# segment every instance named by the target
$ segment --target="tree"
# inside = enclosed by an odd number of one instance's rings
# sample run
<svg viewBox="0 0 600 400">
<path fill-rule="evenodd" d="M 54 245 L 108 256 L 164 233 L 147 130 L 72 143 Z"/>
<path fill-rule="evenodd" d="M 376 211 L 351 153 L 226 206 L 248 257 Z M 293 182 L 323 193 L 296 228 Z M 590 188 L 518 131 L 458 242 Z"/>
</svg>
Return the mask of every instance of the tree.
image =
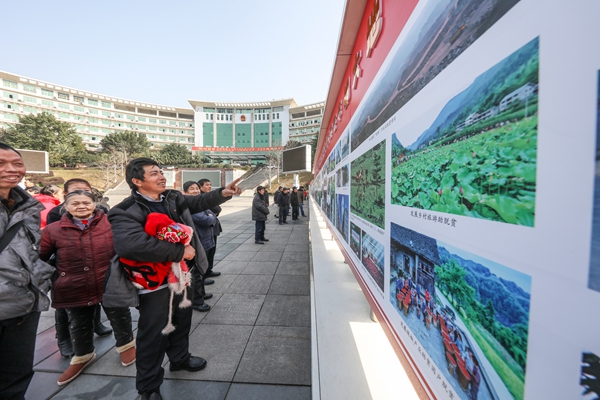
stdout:
<svg viewBox="0 0 600 400">
<path fill-rule="evenodd" d="M 457 307 L 468 307 L 474 298 L 474 289 L 470 287 L 464 278 L 467 273 L 465 269 L 458 264 L 453 258 L 450 261 L 435 269 L 438 277 L 438 284 L 446 288 L 446 289 L 451 296 L 454 303 Z"/>
<path fill-rule="evenodd" d="M 106 179 L 105 186 L 105 190 L 109 189 L 112 185 L 117 183 L 124 175 L 125 160 L 127 159 L 127 155 L 123 152 L 114 150 L 110 151 L 104 151 L 101 155 L 101 157 L 98 163 L 99 167 L 105 172 Z"/>
<path fill-rule="evenodd" d="M 169 143 L 161 149 L 156 160 L 163 164 L 169 164 L 182 165 L 194 163 L 190 152 L 186 146 L 180 144 L 174 143 Z"/>
<path fill-rule="evenodd" d="M 130 131 L 116 132 L 116 131 L 109 134 L 102 139 L 100 143 L 102 147 L 103 152 L 111 152 L 116 151 L 125 153 L 127 156 L 127 163 L 133 155 L 139 155 L 144 153 L 149 150 L 151 145 L 148 141 L 146 135 Z"/>
<path fill-rule="evenodd" d="M 297 147 L 299 147 L 303 145 L 303 143 L 293 140 L 289 140 L 284 147 L 284 149 L 291 149 Z"/>
<path fill-rule="evenodd" d="M 311 161 L 314 162 L 315 158 L 315 156 L 318 144 L 318 135 L 312 139 L 310 144 L 311 146 Z"/>
<path fill-rule="evenodd" d="M 19 118 L 19 123 L 12 125 L 7 129 L 2 132 L 2 140 L 16 148 L 32 150 L 47 151 L 50 155 L 50 164 L 72 164 L 84 161 L 88 158 L 86 150 L 81 138 L 72 125 L 66 122 L 59 121 L 50 113 L 45 112 L 36 115 L 30 114 Z"/>
</svg>

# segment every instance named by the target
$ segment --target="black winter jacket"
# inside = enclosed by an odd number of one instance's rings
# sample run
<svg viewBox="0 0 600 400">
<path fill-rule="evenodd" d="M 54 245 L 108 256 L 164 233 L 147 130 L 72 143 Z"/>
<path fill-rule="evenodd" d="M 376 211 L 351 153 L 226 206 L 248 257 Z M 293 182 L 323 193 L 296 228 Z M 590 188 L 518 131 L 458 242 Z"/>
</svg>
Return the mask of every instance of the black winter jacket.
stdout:
<svg viewBox="0 0 600 400">
<path fill-rule="evenodd" d="M 137 261 L 168 262 L 178 262 L 182 260 L 184 252 L 184 245 L 179 243 L 170 243 L 156 238 L 145 233 L 144 228 L 147 216 L 151 212 L 147 205 L 147 201 L 135 191 L 132 191 L 132 195 L 110 209 L 108 218 L 112 228 L 116 253 L 121 257 Z M 164 198 L 162 203 L 168 216 L 175 221 L 193 227 L 194 223 L 191 215 L 219 205 L 230 199 L 222 196 L 222 188 L 195 196 L 185 196 L 178 191 L 168 190 L 163 193 Z M 201 274 L 205 273 L 208 268 L 208 262 L 202 245 L 198 235 L 194 233 L 191 245 L 196 250 L 195 264 Z"/>
<path fill-rule="evenodd" d="M 292 207 L 296 207 L 299 205 L 298 196 L 297 198 L 298 192 L 294 193 L 293 190 L 290 194 L 290 202 L 292 206 Z"/>
<path fill-rule="evenodd" d="M 290 195 L 282 192 L 278 197 L 277 202 L 278 206 L 281 207 L 286 207 L 290 205 Z"/>
<path fill-rule="evenodd" d="M 258 192 L 253 199 L 252 208 L 252 220 L 257 221 L 267 221 L 267 216 L 270 212 L 264 200 L 263 195 L 262 197 Z"/>
</svg>

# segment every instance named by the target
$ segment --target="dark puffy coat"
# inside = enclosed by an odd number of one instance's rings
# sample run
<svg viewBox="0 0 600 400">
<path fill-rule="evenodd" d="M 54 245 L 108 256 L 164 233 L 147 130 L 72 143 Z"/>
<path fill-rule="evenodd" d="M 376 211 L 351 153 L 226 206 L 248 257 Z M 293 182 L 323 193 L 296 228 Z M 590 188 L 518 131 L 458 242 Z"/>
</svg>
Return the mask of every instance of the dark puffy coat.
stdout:
<svg viewBox="0 0 600 400">
<path fill-rule="evenodd" d="M 299 205 L 298 196 L 298 192 L 293 192 L 293 190 L 290 194 L 290 203 L 292 207 L 296 207 Z"/>
<path fill-rule="evenodd" d="M 277 202 L 278 206 L 281 207 L 286 207 L 290 205 L 290 195 L 282 192 L 278 197 Z"/>
<path fill-rule="evenodd" d="M 178 262 L 182 260 L 184 252 L 184 245 L 179 243 L 169 243 L 148 235 L 144 231 L 147 216 L 151 211 L 146 204 L 146 200 L 135 191 L 132 191 L 132 195 L 110 209 L 108 217 L 112 227 L 116 253 L 121 257 L 137 261 L 170 262 Z M 164 197 L 162 203 L 168 216 L 175 221 L 190 226 L 195 226 L 191 214 L 214 208 L 230 199 L 221 195 L 223 188 L 194 196 L 185 196 L 178 191 L 168 190 L 163 193 Z M 204 250 L 198 235 L 194 233 L 191 244 L 196 251 L 195 264 L 201 274 L 205 273 L 208 268 L 208 264 Z"/>
<path fill-rule="evenodd" d="M 219 214 L 221 213 L 222 209 L 220 206 L 216 206 L 209 209 L 215 214 L 216 218 L 216 222 L 213 226 L 213 235 L 215 236 L 219 236 L 222 231 L 222 230 L 221 224 L 218 218 Z"/>
<path fill-rule="evenodd" d="M 210 210 L 206 210 L 199 213 L 192 214 L 192 218 L 194 222 L 195 231 L 199 236 L 204 250 L 208 250 L 215 246 L 215 243 L 213 229 L 218 220 L 215 214 Z"/>
<path fill-rule="evenodd" d="M 10 214 L 4 205 L 0 204 L 0 236 L 4 234 L 10 227 L 19 221 L 24 220 L 23 224 L 13 239 L 0 254 L 0 319 L 8 319 L 26 315 L 34 311 L 44 311 L 48 309 L 50 303 L 47 294 L 50 289 L 54 268 L 39 259 L 39 247 L 41 238 L 40 225 L 40 213 L 44 208 L 40 203 L 19 187 L 10 189 L 10 196 L 16 203 Z"/>
<path fill-rule="evenodd" d="M 267 221 L 267 216 L 270 212 L 264 200 L 263 195 L 262 197 L 258 192 L 253 199 L 252 208 L 252 220 L 257 221 Z"/>
<path fill-rule="evenodd" d="M 278 190 L 274 192 L 273 202 L 276 204 L 278 204 L 278 200 L 279 196 L 281 193 L 281 192 L 282 191 Z"/>
<path fill-rule="evenodd" d="M 111 228 L 105 213 L 101 210 L 96 210 L 96 215 L 87 228 L 83 230 L 76 226 L 69 214 L 63 215 L 60 221 L 49 225 L 43 230 L 40 255 L 41 259 L 48 260 L 52 254 L 56 253 L 56 276 L 51 293 L 53 308 L 72 308 L 88 306 L 102 302 L 104 287 L 104 279 L 112 258 L 115 253 Z"/>
</svg>

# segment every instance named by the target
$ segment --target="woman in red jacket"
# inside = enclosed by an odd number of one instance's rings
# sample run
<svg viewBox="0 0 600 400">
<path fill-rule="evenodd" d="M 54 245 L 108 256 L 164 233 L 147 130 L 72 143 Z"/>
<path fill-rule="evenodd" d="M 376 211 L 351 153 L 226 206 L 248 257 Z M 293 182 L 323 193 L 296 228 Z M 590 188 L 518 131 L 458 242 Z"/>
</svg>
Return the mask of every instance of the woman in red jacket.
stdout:
<svg viewBox="0 0 600 400">
<path fill-rule="evenodd" d="M 44 261 L 49 259 L 52 254 L 56 254 L 56 270 L 52 293 L 52 306 L 57 309 L 65 308 L 69 317 L 71 337 L 75 354 L 68 369 L 60 376 L 57 383 L 63 385 L 75 379 L 95 358 L 93 339 L 93 323 L 95 306 L 102 301 L 104 289 L 104 280 L 112 258 L 115 254 L 111 226 L 104 211 L 96 208 L 95 200 L 92 194 L 82 190 L 76 190 L 66 196 L 64 206 L 67 211 L 58 222 L 49 225 L 43 230 L 40 257 Z M 122 364 L 127 367 L 135 362 L 135 341 L 133 337 L 131 316 L 129 308 L 103 308 L 113 328 Z"/>
<path fill-rule="evenodd" d="M 49 211 L 61 203 L 62 193 L 62 189 L 61 189 L 55 185 L 48 185 L 41 189 L 40 193 L 33 196 L 44 205 L 45 209 L 40 213 L 41 221 L 41 229 L 44 229 L 46 225 L 46 219 Z"/>
</svg>

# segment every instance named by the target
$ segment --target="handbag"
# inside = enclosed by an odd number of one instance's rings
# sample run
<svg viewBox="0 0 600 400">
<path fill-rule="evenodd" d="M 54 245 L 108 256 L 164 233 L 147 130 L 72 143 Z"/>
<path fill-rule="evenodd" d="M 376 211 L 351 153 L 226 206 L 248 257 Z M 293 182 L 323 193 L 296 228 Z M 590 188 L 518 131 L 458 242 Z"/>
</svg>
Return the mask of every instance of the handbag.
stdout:
<svg viewBox="0 0 600 400">
<path fill-rule="evenodd" d="M 104 307 L 111 308 L 138 307 L 139 305 L 139 297 L 137 288 L 133 284 L 126 275 L 121 264 L 119 256 L 115 255 L 111 260 L 111 263 L 105 278 L 105 285 L 103 299 L 102 303 Z"/>
<path fill-rule="evenodd" d="M 24 220 L 21 220 L 16 223 L 9 228 L 4 234 L 0 240 L 0 253 L 2 253 L 7 246 L 12 240 L 24 222 Z"/>
</svg>

